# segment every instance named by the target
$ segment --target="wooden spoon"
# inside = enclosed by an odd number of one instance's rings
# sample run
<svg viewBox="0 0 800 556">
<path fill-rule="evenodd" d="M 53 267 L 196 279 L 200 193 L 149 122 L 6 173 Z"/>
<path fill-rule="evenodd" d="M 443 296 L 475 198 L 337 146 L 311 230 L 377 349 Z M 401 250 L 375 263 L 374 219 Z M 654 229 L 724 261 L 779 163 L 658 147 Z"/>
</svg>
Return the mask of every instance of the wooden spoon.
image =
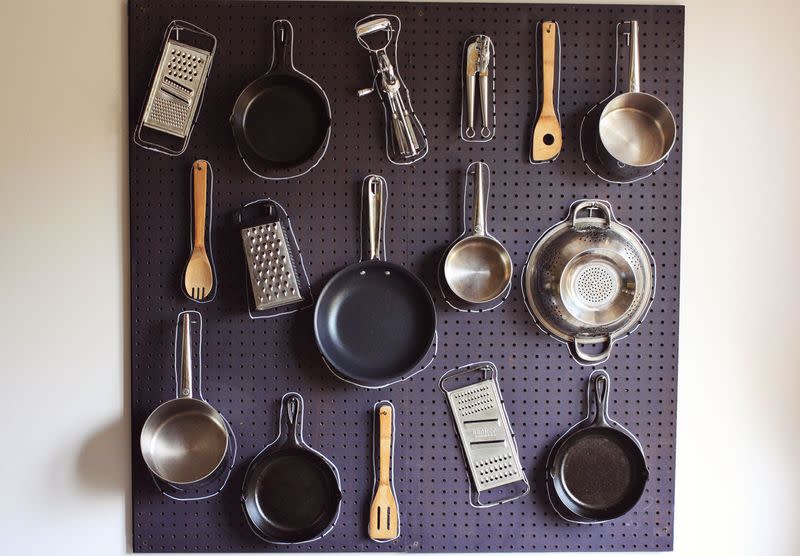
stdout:
<svg viewBox="0 0 800 556">
<path fill-rule="evenodd" d="M 213 272 L 205 245 L 208 161 L 198 160 L 193 163 L 193 205 L 194 239 L 192 253 L 184 272 L 184 287 L 187 294 L 196 301 L 204 301 L 211 293 L 214 282 Z"/>
<path fill-rule="evenodd" d="M 544 21 L 541 26 L 542 32 L 543 89 L 542 98 L 542 104 L 539 117 L 534 127 L 532 143 L 532 160 L 537 162 L 550 160 L 554 158 L 560 153 L 562 146 L 562 133 L 561 126 L 556 113 L 553 99 L 555 68 L 555 54 L 558 26 L 555 21 Z"/>
<path fill-rule="evenodd" d="M 378 541 L 386 541 L 396 539 L 399 535 L 399 520 L 398 507 L 391 481 L 391 462 L 393 443 L 393 406 L 389 403 L 379 405 L 376 409 L 379 430 L 378 477 L 378 484 L 371 504 L 369 524 L 369 538 Z"/>
</svg>

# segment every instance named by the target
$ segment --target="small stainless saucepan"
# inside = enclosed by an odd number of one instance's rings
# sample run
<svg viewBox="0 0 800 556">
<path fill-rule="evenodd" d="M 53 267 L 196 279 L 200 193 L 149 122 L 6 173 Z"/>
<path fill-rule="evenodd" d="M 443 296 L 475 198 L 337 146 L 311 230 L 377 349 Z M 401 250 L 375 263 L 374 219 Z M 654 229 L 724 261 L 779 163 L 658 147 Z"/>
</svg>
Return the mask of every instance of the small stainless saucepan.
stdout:
<svg viewBox="0 0 800 556">
<path fill-rule="evenodd" d="M 184 313 L 181 318 L 182 332 L 182 354 L 180 384 L 180 397 L 163 403 L 150 414 L 145 423 L 140 436 L 140 446 L 145 463 L 155 476 L 171 484 L 182 485 L 198 483 L 213 476 L 224 464 L 228 448 L 228 430 L 222 416 L 208 403 L 201 399 L 192 397 L 192 357 L 189 313 Z"/>
<path fill-rule="evenodd" d="M 674 145 L 676 136 L 676 123 L 672 113 L 665 103 L 655 96 L 640 91 L 640 67 L 639 54 L 638 21 L 630 21 L 630 57 L 629 92 L 622 93 L 607 103 L 602 112 L 599 121 L 598 151 L 607 166 L 625 167 L 629 166 L 638 168 L 658 165 L 664 161 Z"/>
<path fill-rule="evenodd" d="M 511 258 L 504 246 L 487 231 L 487 200 L 489 192 L 488 165 L 481 162 L 473 163 L 474 169 L 473 217 L 472 227 L 450 246 L 445 256 L 443 264 L 443 273 L 446 285 L 455 296 L 468 304 L 484 304 L 497 300 L 506 292 L 512 279 L 513 269 Z"/>
</svg>

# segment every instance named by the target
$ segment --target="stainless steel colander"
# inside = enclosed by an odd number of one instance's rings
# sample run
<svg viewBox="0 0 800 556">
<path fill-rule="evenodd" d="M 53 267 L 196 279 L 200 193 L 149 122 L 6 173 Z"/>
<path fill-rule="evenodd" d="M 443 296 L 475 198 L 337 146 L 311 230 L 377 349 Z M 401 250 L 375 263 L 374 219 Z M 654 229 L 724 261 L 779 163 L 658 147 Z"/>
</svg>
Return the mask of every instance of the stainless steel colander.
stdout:
<svg viewBox="0 0 800 556">
<path fill-rule="evenodd" d="M 567 218 L 546 231 L 532 248 L 522 275 L 522 286 L 526 304 L 536 323 L 542 331 L 568 344 L 572 357 L 581 365 L 595 365 L 608 360 L 613 343 L 632 332 L 644 318 L 652 302 L 655 288 L 655 261 L 643 241 L 633 230 L 616 219 L 609 203 L 602 200 L 581 200 L 572 204 Z"/>
</svg>

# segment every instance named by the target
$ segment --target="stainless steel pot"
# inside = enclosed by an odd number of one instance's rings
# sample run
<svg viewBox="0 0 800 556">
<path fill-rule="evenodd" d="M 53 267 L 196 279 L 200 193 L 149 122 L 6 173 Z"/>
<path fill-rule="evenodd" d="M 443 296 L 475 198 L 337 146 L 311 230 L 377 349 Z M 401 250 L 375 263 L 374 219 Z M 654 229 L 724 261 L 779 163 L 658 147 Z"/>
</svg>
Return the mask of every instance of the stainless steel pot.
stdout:
<svg viewBox="0 0 800 556">
<path fill-rule="evenodd" d="M 180 387 L 180 397 L 163 403 L 150 414 L 143 427 L 140 438 L 140 446 L 144 461 L 155 476 L 173 485 L 193 485 L 211 478 L 223 467 L 228 449 L 228 430 L 222 416 L 204 400 L 192 397 L 192 362 L 190 324 L 190 315 L 184 312 L 181 320 L 182 328 L 182 353 Z"/>
<path fill-rule="evenodd" d="M 542 331 L 568 344 L 572 356 L 580 365 L 595 365 L 607 361 L 614 343 L 635 329 L 645 316 L 652 302 L 655 289 L 655 262 L 643 240 L 630 228 L 622 224 L 615 218 L 610 204 L 602 200 L 580 200 L 571 205 L 568 217 L 551 228 L 535 243 L 529 255 L 522 277 L 522 288 L 527 306 L 536 323 Z"/>
<path fill-rule="evenodd" d="M 599 119 L 598 130 L 598 150 L 605 166 L 622 168 L 627 166 L 641 168 L 659 165 L 666 159 L 675 142 L 676 134 L 676 123 L 673 115 L 665 103 L 653 95 L 640 91 L 640 70 L 638 30 L 638 21 L 630 21 L 630 56 L 629 91 L 618 95 L 606 104 Z"/>
</svg>

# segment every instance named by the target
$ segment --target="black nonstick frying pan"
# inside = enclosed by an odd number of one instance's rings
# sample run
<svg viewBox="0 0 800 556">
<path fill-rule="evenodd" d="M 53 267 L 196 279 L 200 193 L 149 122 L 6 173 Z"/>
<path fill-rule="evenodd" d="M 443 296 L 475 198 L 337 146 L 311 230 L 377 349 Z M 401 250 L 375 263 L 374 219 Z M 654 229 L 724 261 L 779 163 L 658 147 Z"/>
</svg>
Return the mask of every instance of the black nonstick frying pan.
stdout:
<svg viewBox="0 0 800 556">
<path fill-rule="evenodd" d="M 340 270 L 324 287 L 317 301 L 314 317 L 314 333 L 319 350 L 331 369 L 339 378 L 362 387 L 379 388 L 407 378 L 420 370 L 420 365 L 436 340 L 436 314 L 433 299 L 423 283 L 412 273 L 400 266 L 381 260 L 384 217 L 384 196 L 388 196 L 386 182 L 381 176 L 369 175 L 364 181 L 362 197 L 362 214 L 366 211 L 368 230 L 368 252 L 362 261 Z"/>
<path fill-rule="evenodd" d="M 618 518 L 632 509 L 643 494 L 649 475 L 643 450 L 637 439 L 628 430 L 608 417 L 608 405 L 610 382 L 608 374 L 603 370 L 596 370 L 590 377 L 587 397 L 588 417 L 574 426 L 555 443 L 548 457 L 546 483 L 549 499 L 556 512 L 567 521 L 582 523 L 598 523 Z M 595 417 L 591 417 L 591 397 L 595 400 Z"/>
<path fill-rule="evenodd" d="M 291 392 L 284 395 L 281 402 L 280 424 L 277 439 L 258 454 L 252 461 L 247 470 L 242 493 L 242 505 L 248 523 L 255 534 L 267 542 L 278 544 L 295 544 L 315 540 L 327 534 L 334 526 L 339 514 L 342 495 L 338 472 L 335 466 L 321 454 L 307 446 L 302 438 L 303 400 L 299 394 Z"/>
<path fill-rule="evenodd" d="M 273 24 L 273 60 L 268 72 L 251 83 L 244 89 L 236 100 L 230 120 L 237 147 L 246 166 L 255 174 L 266 179 L 283 179 L 303 174 L 315 166 L 325 153 L 330 136 L 331 112 L 327 96 L 318 83 L 296 69 L 293 64 L 293 28 L 288 20 L 276 20 Z"/>
</svg>

